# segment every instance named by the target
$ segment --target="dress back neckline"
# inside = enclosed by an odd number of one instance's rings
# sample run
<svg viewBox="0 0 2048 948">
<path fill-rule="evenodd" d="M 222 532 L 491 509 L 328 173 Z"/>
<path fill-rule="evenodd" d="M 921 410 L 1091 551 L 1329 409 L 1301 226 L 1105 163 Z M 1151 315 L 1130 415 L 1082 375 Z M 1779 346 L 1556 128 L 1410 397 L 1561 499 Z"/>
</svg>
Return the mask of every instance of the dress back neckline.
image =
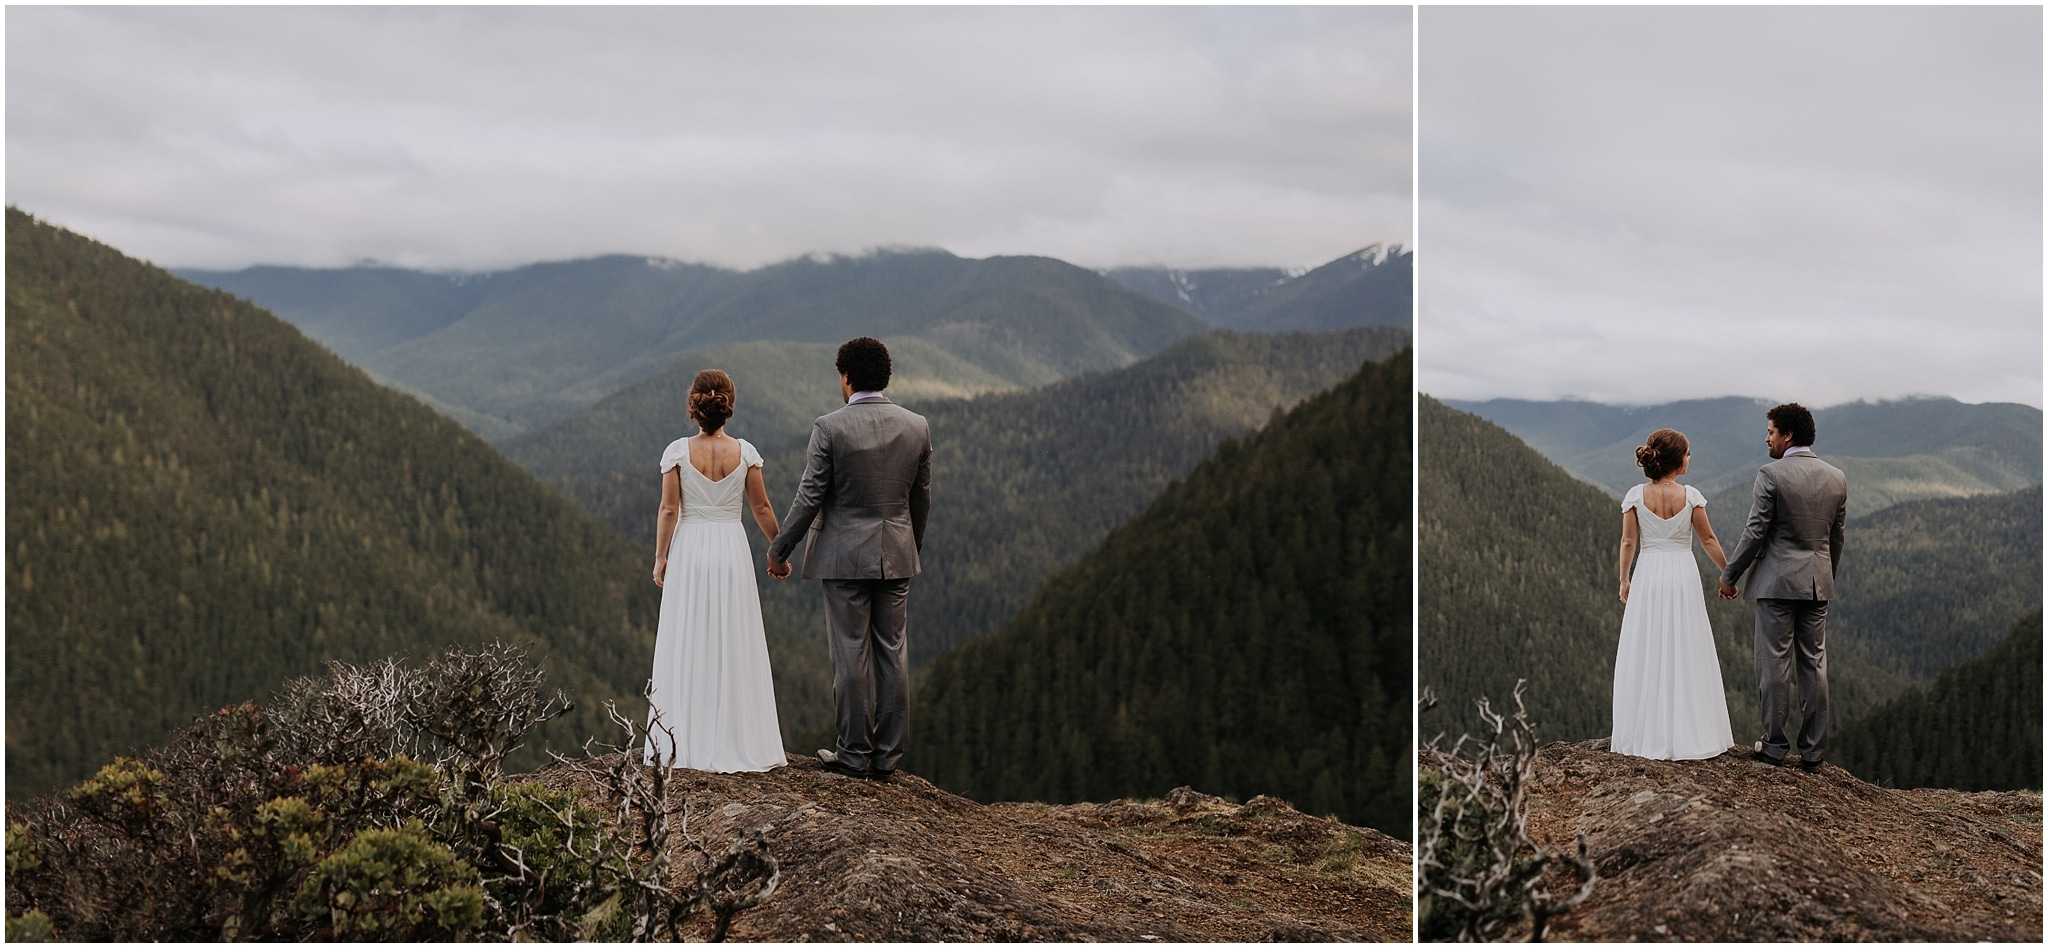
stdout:
<svg viewBox="0 0 2048 948">
<path fill-rule="evenodd" d="M 743 450 L 738 464 L 723 477 L 713 478 L 699 470 L 690 459 L 687 444 L 681 466 L 686 467 L 696 473 L 707 482 L 716 485 L 724 482 L 747 467 Z M 693 442 L 698 436 L 689 436 L 684 440 Z M 732 438 L 737 446 L 738 440 Z"/>
<path fill-rule="evenodd" d="M 1670 516 L 1664 516 L 1658 515 L 1650 508 L 1646 490 L 1641 490 L 1638 497 L 1637 509 L 1658 520 L 1667 522 L 1688 513 L 1694 505 L 1691 500 L 1691 489 L 1685 485 L 1676 485 L 1681 487 L 1682 495 L 1682 506 Z M 1648 487 L 1647 483 L 1641 487 Z"/>
</svg>

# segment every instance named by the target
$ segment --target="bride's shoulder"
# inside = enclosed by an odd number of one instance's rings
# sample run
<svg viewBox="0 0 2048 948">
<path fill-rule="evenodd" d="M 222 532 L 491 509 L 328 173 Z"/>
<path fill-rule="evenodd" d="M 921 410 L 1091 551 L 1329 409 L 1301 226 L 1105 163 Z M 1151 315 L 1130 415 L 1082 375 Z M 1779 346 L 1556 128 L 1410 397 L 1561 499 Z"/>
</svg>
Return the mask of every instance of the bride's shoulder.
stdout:
<svg viewBox="0 0 2048 948">
<path fill-rule="evenodd" d="M 763 458 L 756 448 L 747 439 L 735 439 L 738 443 L 741 452 L 742 464 L 749 466 L 762 466 Z"/>
<path fill-rule="evenodd" d="M 1644 485 L 1638 484 L 1633 486 L 1626 492 L 1622 502 L 1622 509 L 1625 511 L 1640 506 L 1643 499 Z"/>
<path fill-rule="evenodd" d="M 672 441 L 664 450 L 661 457 L 660 468 L 663 473 L 680 463 L 687 458 L 689 437 L 685 436 Z"/>
<path fill-rule="evenodd" d="M 1704 495 L 1699 489 L 1692 485 L 1685 485 L 1685 490 L 1687 498 L 1690 504 L 1694 506 L 1707 506 L 1707 501 Z"/>
</svg>

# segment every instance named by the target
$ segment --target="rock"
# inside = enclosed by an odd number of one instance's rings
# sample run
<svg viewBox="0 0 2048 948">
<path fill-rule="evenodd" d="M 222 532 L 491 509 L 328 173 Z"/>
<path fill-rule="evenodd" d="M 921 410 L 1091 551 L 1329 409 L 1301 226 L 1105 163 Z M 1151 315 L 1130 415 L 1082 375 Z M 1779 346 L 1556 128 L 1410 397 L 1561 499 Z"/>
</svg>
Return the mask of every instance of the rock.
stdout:
<svg viewBox="0 0 2048 948">
<path fill-rule="evenodd" d="M 689 829 L 717 852 L 744 831 L 760 826 L 783 875 L 772 898 L 737 917 L 727 937 L 754 941 L 1104 941 L 1137 942 L 1245 941 L 1408 941 L 1411 930 L 1411 848 L 1378 832 L 1299 814 L 1283 802 L 1263 797 L 1241 807 L 1183 786 L 1159 802 L 1130 801 L 1062 806 L 1028 803 L 976 804 L 905 772 L 883 785 L 829 774 L 812 758 L 790 757 L 791 766 L 758 775 L 678 771 L 671 787 L 672 819 L 689 806 Z M 581 795 L 606 812 L 603 788 L 557 766 L 535 778 Z"/>
<path fill-rule="evenodd" d="M 1830 765 L 1813 774 L 1761 764 L 1734 752 L 1706 761 L 1656 761 L 1611 754 L 1602 741 L 1547 745 L 1539 753 L 1529 809 L 1530 837 L 1561 850 L 1583 834 L 1601 878 L 1587 902 L 1552 923 L 1551 937 L 1562 940 L 1811 941 L 2039 941 L 2042 936 L 2040 794 L 1882 789 Z"/>
</svg>

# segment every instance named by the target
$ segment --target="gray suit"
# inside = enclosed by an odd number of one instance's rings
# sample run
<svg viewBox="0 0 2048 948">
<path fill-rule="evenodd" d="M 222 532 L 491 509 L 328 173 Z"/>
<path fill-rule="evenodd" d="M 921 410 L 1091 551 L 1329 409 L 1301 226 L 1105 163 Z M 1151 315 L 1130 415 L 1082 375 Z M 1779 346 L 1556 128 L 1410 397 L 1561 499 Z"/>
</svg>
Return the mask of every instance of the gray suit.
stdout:
<svg viewBox="0 0 2048 948">
<path fill-rule="evenodd" d="M 906 604 L 910 578 L 921 572 L 919 555 L 929 510 L 931 443 L 926 419 L 879 396 L 857 400 L 816 420 L 809 444 L 806 470 L 768 554 L 786 563 L 798 539 L 808 535 L 802 578 L 823 580 L 838 726 L 837 753 L 841 762 L 855 769 L 894 770 L 903 753 L 908 707 L 907 625 Z"/>
<path fill-rule="evenodd" d="M 1805 717 L 1798 737 L 1801 760 L 1811 762 L 1822 760 L 1826 751 L 1829 709 L 1825 651 L 1825 624 L 1843 544 L 1847 488 L 1843 472 L 1812 454 L 1790 454 L 1761 468 L 1754 485 L 1752 507 L 1742 534 L 1728 558 L 1721 580 L 1742 587 L 1744 598 L 1756 600 L 1755 657 L 1764 730 L 1763 751 L 1780 760 L 1791 750 L 1784 732 L 1795 661 Z M 1747 569 L 1747 582 L 1739 581 Z"/>
</svg>

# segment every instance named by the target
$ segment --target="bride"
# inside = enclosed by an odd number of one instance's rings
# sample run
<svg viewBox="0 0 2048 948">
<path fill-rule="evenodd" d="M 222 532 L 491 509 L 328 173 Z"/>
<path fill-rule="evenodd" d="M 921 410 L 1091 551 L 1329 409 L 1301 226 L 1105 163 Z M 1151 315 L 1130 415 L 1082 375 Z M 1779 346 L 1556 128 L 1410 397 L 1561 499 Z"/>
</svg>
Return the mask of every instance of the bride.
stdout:
<svg viewBox="0 0 2048 948">
<path fill-rule="evenodd" d="M 723 432 L 736 404 L 733 382 L 725 372 L 713 369 L 697 374 L 688 397 L 688 411 L 701 433 L 671 442 L 660 459 L 662 485 L 653 580 L 662 590 L 651 686 L 650 731 L 646 762 L 714 772 L 763 771 L 785 764 L 752 557 L 741 523 L 743 495 L 757 525 L 772 540 L 778 533 L 778 520 L 768 500 L 761 473 L 762 458 L 752 445 Z"/>
<path fill-rule="evenodd" d="M 1734 742 L 1697 562 L 1691 550 L 1695 534 L 1717 570 L 1727 561 L 1707 519 L 1703 494 L 1675 480 L 1689 469 L 1689 444 L 1681 432 L 1660 428 L 1636 452 L 1636 460 L 1649 482 L 1632 488 L 1624 498 L 1619 556 L 1620 597 L 1625 605 L 1614 674 L 1612 751 L 1619 753 L 1665 760 L 1710 758 L 1725 752 Z"/>
</svg>

